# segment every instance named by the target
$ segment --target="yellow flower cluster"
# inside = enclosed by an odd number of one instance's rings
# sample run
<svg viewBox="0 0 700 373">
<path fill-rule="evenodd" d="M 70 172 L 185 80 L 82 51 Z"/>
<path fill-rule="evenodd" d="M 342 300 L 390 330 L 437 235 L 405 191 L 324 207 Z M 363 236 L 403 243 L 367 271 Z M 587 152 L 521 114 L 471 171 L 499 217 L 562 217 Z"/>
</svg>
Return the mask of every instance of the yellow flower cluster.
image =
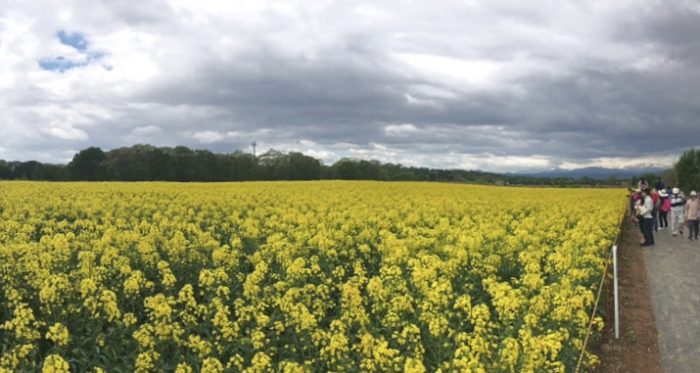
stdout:
<svg viewBox="0 0 700 373">
<path fill-rule="evenodd" d="M 605 267 L 605 254 L 618 232 L 618 223 L 625 206 L 623 190 L 515 188 L 445 184 L 320 181 L 221 184 L 0 182 L 0 371 L 130 371 L 225 372 L 399 371 L 410 372 L 565 372 L 575 366 L 593 308 L 595 290 Z M 598 359 L 588 352 L 585 364 L 590 368 Z M 594 324 L 601 329 L 603 320 L 596 318 Z"/>
<path fill-rule="evenodd" d="M 50 327 L 48 332 L 46 334 L 46 338 L 57 344 L 61 346 L 66 346 L 69 341 L 69 331 L 65 326 L 60 323 L 57 323 Z"/>
</svg>

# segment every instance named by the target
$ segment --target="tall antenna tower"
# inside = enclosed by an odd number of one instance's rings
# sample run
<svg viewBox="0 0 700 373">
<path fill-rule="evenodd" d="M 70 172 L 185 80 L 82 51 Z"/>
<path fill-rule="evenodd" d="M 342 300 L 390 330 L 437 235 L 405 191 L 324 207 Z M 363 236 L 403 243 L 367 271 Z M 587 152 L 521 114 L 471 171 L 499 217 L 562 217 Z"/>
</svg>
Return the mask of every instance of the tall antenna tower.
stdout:
<svg viewBox="0 0 700 373">
<path fill-rule="evenodd" d="M 254 140 L 251 144 L 253 151 L 253 152 L 254 157 L 258 157 L 256 155 L 256 150 L 257 142 L 255 141 Z"/>
</svg>

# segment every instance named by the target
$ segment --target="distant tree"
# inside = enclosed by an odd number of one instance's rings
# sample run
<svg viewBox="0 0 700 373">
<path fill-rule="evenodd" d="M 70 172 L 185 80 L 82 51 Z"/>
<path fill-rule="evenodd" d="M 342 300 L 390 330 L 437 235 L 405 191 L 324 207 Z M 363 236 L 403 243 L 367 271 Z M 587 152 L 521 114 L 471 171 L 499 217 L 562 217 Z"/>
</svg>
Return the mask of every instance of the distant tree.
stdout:
<svg viewBox="0 0 700 373">
<path fill-rule="evenodd" d="M 332 168 L 336 177 L 339 179 L 350 180 L 356 180 L 361 178 L 360 170 L 356 161 L 349 159 L 342 159 L 333 164 Z"/>
<path fill-rule="evenodd" d="M 692 148 L 692 149 L 685 151 L 679 159 L 674 168 L 676 173 L 678 185 L 681 189 L 687 192 L 691 190 L 697 190 L 700 185 L 700 152 Z"/>
<path fill-rule="evenodd" d="M 357 167 L 359 175 L 359 179 L 368 180 L 377 180 L 381 179 L 381 165 L 379 161 L 373 160 L 369 161 L 365 160 L 361 160 L 357 163 Z"/>
<path fill-rule="evenodd" d="M 322 164 L 321 167 L 320 174 L 320 178 L 324 180 L 334 179 L 336 178 L 333 170 L 332 167 L 324 164 Z"/>
<path fill-rule="evenodd" d="M 196 175 L 194 170 L 197 166 L 195 162 L 195 153 L 190 149 L 183 146 L 177 146 L 171 150 L 170 156 L 172 156 L 175 166 L 175 179 L 178 181 L 194 181 Z"/>
<path fill-rule="evenodd" d="M 184 146 L 170 147 L 156 147 L 149 145 L 138 144 L 130 147 L 119 148 L 104 152 L 99 148 L 89 148 L 78 152 L 68 166 L 44 164 L 35 161 L 21 162 L 10 162 L 0 161 L 0 179 L 63 180 L 182 181 L 302 180 L 333 179 L 364 180 L 380 180 L 464 182 L 494 184 L 574 186 L 603 184 L 620 185 L 614 179 L 602 180 L 586 178 L 538 178 L 516 175 L 506 175 L 470 170 L 448 169 L 432 169 L 424 167 L 405 167 L 400 164 L 384 163 L 374 160 L 344 158 L 327 167 L 316 158 L 297 152 L 286 153 L 272 149 L 256 157 L 252 154 L 239 151 L 228 154 L 216 154 L 206 150 L 194 150 Z M 686 163 L 679 163 L 682 169 Z"/>
<path fill-rule="evenodd" d="M 318 180 L 321 176 L 321 162 L 317 159 L 298 152 L 292 152 L 288 154 L 288 163 L 291 170 L 290 175 L 290 179 L 295 180 Z"/>
<path fill-rule="evenodd" d="M 72 179 L 77 180 L 95 181 L 104 179 L 105 175 L 105 165 L 104 163 L 106 159 L 105 153 L 98 147 L 90 147 L 77 153 L 68 165 Z"/>
<path fill-rule="evenodd" d="M 174 159 L 167 153 L 167 148 L 164 149 L 151 147 L 151 148 L 147 153 L 147 164 L 151 174 L 152 180 L 169 181 L 174 181 L 176 178 L 176 168 Z"/>
<path fill-rule="evenodd" d="M 193 176 L 191 180 L 198 181 L 221 181 L 221 170 L 218 162 L 219 158 L 213 153 L 207 150 L 195 150 L 194 155 L 193 162 L 195 166 L 191 172 Z"/>
<path fill-rule="evenodd" d="M 662 172 L 661 177 L 661 178 L 668 187 L 672 187 L 678 185 L 677 177 L 676 173 L 675 164 L 674 167 L 673 167 Z"/>
<path fill-rule="evenodd" d="M 253 155 L 253 154 L 237 151 L 233 153 L 220 156 L 219 162 L 222 172 L 222 179 L 228 181 L 235 181 L 254 180 L 256 175 L 257 159 Z"/>
<path fill-rule="evenodd" d="M 271 149 L 258 157 L 257 177 L 261 180 L 295 180 L 295 170 L 293 170 L 290 161 L 290 156 L 277 150 Z"/>
<path fill-rule="evenodd" d="M 0 179 L 11 179 L 13 178 L 13 174 L 12 169 L 9 163 L 4 160 L 0 160 Z"/>
<path fill-rule="evenodd" d="M 130 148 L 120 148 L 114 149 L 106 153 L 105 168 L 106 173 L 109 179 L 124 181 L 144 181 L 153 180 L 146 160 L 145 153 L 139 152 L 138 148 L 132 147 Z"/>
<path fill-rule="evenodd" d="M 36 161 L 30 161 L 26 162 L 18 162 L 14 168 L 14 172 L 17 179 L 32 180 L 36 180 L 40 179 L 43 165 Z"/>
<path fill-rule="evenodd" d="M 416 168 L 408 168 L 404 167 L 399 164 L 386 163 L 381 165 L 381 179 L 388 180 L 404 181 L 413 180 L 430 180 L 434 178 L 435 174 L 432 170 Z"/>
<path fill-rule="evenodd" d="M 42 166 L 41 173 L 36 176 L 35 180 L 66 181 L 70 179 L 68 169 L 65 165 L 55 164 L 43 164 Z"/>
</svg>

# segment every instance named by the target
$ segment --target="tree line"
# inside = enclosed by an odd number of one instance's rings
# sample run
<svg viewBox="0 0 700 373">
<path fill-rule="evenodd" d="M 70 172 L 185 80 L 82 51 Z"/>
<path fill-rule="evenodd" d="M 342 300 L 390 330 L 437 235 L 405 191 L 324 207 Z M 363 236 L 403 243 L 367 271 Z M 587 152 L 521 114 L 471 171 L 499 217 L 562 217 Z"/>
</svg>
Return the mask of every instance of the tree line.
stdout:
<svg viewBox="0 0 700 373">
<path fill-rule="evenodd" d="M 222 154 L 180 146 L 174 147 L 156 147 L 149 145 L 136 145 L 105 151 L 98 147 L 92 147 L 79 151 L 67 165 L 41 163 L 36 161 L 20 162 L 9 162 L 0 160 L 0 179 L 12 179 L 58 181 L 171 181 L 188 182 L 295 180 L 343 179 L 350 180 L 422 181 L 468 182 L 490 184 L 543 185 L 570 186 L 603 184 L 619 185 L 625 181 L 613 179 L 603 181 L 587 178 L 551 178 L 509 175 L 469 170 L 448 170 L 406 166 L 370 160 L 344 158 L 331 165 L 326 165 L 316 158 L 297 152 L 284 152 L 270 150 L 258 156 L 240 151 Z"/>
<path fill-rule="evenodd" d="M 683 153 L 673 168 L 674 174 L 673 176 L 676 182 L 674 185 L 676 185 L 687 193 L 688 193 L 692 190 L 700 190 L 700 150 L 692 148 Z"/>
</svg>

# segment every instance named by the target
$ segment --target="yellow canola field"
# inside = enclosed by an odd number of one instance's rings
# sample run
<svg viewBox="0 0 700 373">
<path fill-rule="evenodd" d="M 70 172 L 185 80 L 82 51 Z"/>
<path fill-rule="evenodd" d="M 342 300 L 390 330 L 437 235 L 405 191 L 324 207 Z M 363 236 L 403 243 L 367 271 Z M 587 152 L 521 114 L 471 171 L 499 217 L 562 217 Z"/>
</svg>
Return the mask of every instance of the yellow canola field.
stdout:
<svg viewBox="0 0 700 373">
<path fill-rule="evenodd" d="M 624 190 L 513 188 L 445 184 L 320 181 L 201 184 L 149 183 L 0 183 L 0 371 L 93 372 L 169 371 L 186 372 L 327 372 L 565 372 L 575 367 L 588 325 L 607 251 L 618 233 L 618 224 L 625 207 Z M 592 367 L 598 358 L 587 352 L 583 367 Z M 596 331 L 603 326 L 599 316 L 595 321 Z"/>
</svg>

